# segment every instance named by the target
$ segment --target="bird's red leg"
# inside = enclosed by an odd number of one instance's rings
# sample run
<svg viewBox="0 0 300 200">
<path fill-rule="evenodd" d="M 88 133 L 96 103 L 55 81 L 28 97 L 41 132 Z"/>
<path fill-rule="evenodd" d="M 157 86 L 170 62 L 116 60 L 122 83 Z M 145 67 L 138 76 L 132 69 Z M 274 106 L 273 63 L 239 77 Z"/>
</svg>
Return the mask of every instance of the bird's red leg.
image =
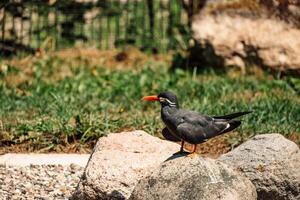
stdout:
<svg viewBox="0 0 300 200">
<path fill-rule="evenodd" d="M 181 144 L 180 153 L 183 153 L 184 151 L 184 140 L 181 140 Z"/>
<path fill-rule="evenodd" d="M 196 151 L 197 144 L 194 144 L 192 153 L 195 153 Z"/>
<path fill-rule="evenodd" d="M 188 155 L 188 157 L 193 158 L 197 156 L 196 150 L 197 146 L 197 144 L 193 144 L 193 148 L 192 152 Z"/>
<path fill-rule="evenodd" d="M 181 140 L 181 146 L 180 151 L 179 151 L 173 154 L 175 155 L 184 153 L 184 142 L 185 141 Z"/>
</svg>

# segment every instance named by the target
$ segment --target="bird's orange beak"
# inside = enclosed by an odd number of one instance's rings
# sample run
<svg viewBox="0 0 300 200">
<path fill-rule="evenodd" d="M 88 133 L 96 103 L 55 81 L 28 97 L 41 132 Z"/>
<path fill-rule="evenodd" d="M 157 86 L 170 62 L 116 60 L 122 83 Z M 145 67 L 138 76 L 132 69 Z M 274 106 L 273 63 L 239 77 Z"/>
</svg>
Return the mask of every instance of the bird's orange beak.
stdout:
<svg viewBox="0 0 300 200">
<path fill-rule="evenodd" d="M 151 95 L 153 96 L 145 96 L 141 99 L 148 101 L 158 101 L 159 99 L 160 98 L 155 95 Z"/>
</svg>

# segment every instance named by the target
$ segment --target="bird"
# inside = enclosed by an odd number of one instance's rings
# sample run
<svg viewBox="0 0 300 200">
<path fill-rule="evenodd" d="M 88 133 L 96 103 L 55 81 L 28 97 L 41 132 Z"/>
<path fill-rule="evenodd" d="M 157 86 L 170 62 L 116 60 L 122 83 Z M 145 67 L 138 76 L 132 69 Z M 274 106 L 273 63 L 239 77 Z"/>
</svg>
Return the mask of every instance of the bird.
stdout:
<svg viewBox="0 0 300 200">
<path fill-rule="evenodd" d="M 193 148 L 188 157 L 193 157 L 198 154 L 196 154 L 196 149 L 198 144 L 205 142 L 210 139 L 214 137 L 233 130 L 241 125 L 241 121 L 234 118 L 251 113 L 252 111 L 239 112 L 221 116 L 212 116 L 204 115 L 198 112 L 182 109 L 179 106 L 178 100 L 176 95 L 170 91 L 162 92 L 158 95 L 144 96 L 142 100 L 149 101 L 159 101 L 161 105 L 161 118 L 164 123 L 166 127 L 162 129 L 162 134 L 165 139 L 175 142 L 181 142 L 181 147 L 179 153 L 184 153 L 184 143 L 187 142 L 193 145 Z"/>
</svg>

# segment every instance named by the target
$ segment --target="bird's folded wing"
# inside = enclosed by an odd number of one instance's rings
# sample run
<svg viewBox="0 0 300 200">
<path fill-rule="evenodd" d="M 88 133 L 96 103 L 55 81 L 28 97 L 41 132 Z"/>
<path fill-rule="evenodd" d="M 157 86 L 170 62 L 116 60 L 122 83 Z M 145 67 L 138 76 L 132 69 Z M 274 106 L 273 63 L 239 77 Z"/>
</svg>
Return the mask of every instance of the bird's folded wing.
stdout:
<svg viewBox="0 0 300 200">
<path fill-rule="evenodd" d="M 162 135 L 163 135 L 165 139 L 170 141 L 177 142 L 181 141 L 181 139 L 175 136 L 165 127 L 162 131 Z"/>
<path fill-rule="evenodd" d="M 178 124 L 177 129 L 178 135 L 182 135 L 183 139 L 185 136 L 187 140 L 190 140 L 199 141 L 208 139 L 218 135 L 229 126 L 229 123 L 225 121 L 216 121 L 212 118 L 207 116 L 201 115 L 194 112 L 187 112 L 186 114 L 182 116 L 183 118 L 182 123 Z"/>
</svg>

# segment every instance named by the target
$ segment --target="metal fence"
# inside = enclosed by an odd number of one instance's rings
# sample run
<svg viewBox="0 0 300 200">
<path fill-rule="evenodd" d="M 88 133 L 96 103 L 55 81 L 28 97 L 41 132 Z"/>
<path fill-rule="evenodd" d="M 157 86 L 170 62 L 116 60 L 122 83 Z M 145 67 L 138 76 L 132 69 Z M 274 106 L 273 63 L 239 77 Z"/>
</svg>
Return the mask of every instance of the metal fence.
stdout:
<svg viewBox="0 0 300 200">
<path fill-rule="evenodd" d="M 178 46 L 178 43 L 183 42 L 182 35 L 188 34 L 189 30 L 189 14 L 183 0 L 1 0 L 0 18 L 1 22 L 0 33 L 0 48 L 2 55 L 14 53 L 20 51 L 34 51 L 38 48 L 57 50 L 62 48 L 74 46 L 92 46 L 103 49 L 122 48 L 127 45 L 133 45 L 143 50 L 155 52 L 165 52 Z"/>
</svg>

